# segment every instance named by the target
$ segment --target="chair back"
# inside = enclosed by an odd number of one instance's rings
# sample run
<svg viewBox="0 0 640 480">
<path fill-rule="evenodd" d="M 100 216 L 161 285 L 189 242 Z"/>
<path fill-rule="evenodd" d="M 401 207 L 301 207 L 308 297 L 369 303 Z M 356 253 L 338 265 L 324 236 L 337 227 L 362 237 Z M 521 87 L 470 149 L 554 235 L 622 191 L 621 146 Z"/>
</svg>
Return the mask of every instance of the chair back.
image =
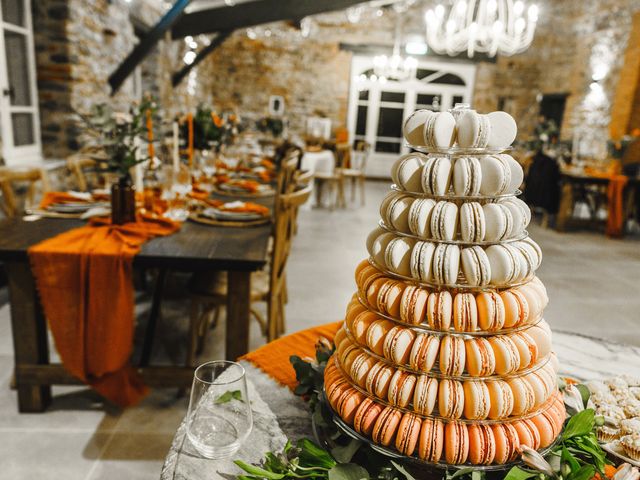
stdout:
<svg viewBox="0 0 640 480">
<path fill-rule="evenodd" d="M 277 301 L 281 297 L 286 287 L 286 265 L 290 253 L 292 240 L 295 233 L 295 221 L 297 208 L 308 200 L 313 189 L 310 184 L 302 189 L 280 194 L 277 199 L 274 210 L 274 239 L 272 252 L 270 260 L 270 277 L 269 282 L 270 302 Z M 271 339 L 276 338 L 280 332 L 280 325 L 270 321 L 268 336 Z"/>
<path fill-rule="evenodd" d="M 86 192 L 89 188 L 85 169 L 95 169 L 97 161 L 81 153 L 71 155 L 67 158 L 66 162 L 68 170 L 70 171 L 75 178 L 77 187 L 79 191 Z"/>
<path fill-rule="evenodd" d="M 363 174 L 364 174 L 370 151 L 370 143 L 362 141 L 357 141 L 355 148 L 351 153 L 351 169 L 356 170 Z"/>
<path fill-rule="evenodd" d="M 35 166 L 33 167 L 0 167 L 0 190 L 2 193 L 4 201 L 2 204 L 2 208 L 7 217 L 15 217 L 19 212 L 15 189 L 16 185 L 20 183 L 27 183 L 27 188 L 24 205 L 26 209 L 34 205 L 38 181 L 41 185 L 41 192 L 44 193 L 50 190 L 48 177 L 44 169 L 40 167 Z"/>
<path fill-rule="evenodd" d="M 351 146 L 347 143 L 336 144 L 335 150 L 336 162 L 336 168 L 341 169 L 345 168 L 349 168 L 350 164 L 351 152 Z"/>
</svg>

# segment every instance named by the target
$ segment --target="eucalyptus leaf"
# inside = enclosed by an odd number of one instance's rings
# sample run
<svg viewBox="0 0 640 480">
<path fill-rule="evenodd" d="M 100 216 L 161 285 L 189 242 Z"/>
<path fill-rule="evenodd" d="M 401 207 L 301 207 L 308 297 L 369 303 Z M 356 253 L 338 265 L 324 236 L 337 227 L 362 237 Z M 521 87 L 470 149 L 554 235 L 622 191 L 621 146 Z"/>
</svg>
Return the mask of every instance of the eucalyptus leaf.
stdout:
<svg viewBox="0 0 640 480">
<path fill-rule="evenodd" d="M 249 464 L 240 460 L 235 460 L 234 463 L 243 470 L 252 475 L 270 480 L 279 480 L 285 477 L 285 475 L 280 473 L 271 472 L 267 470 L 257 466 Z"/>
<path fill-rule="evenodd" d="M 328 473 L 328 480 L 366 480 L 370 479 L 368 471 L 359 465 L 348 463 L 347 464 L 339 463 L 330 469 Z"/>
<path fill-rule="evenodd" d="M 397 470 L 404 476 L 406 480 L 416 480 L 402 465 L 392 460 L 391 459 L 391 463 L 395 468 Z"/>
<path fill-rule="evenodd" d="M 353 457 L 360 447 L 362 442 L 355 439 L 351 439 L 347 445 L 341 446 L 337 446 L 331 449 L 331 453 L 333 457 L 337 462 L 342 463 L 349 463 Z"/>
<path fill-rule="evenodd" d="M 447 480 L 452 480 L 459 477 L 470 474 L 474 471 L 474 467 L 468 467 L 464 468 L 458 469 L 452 474 L 447 475 Z"/>
<path fill-rule="evenodd" d="M 567 449 L 564 445 L 562 448 L 561 455 L 561 459 L 567 464 L 568 464 L 571 469 L 572 472 L 576 471 L 580 468 L 580 464 Z"/>
<path fill-rule="evenodd" d="M 518 467 L 512 467 L 504 478 L 504 480 L 527 480 L 534 477 L 538 476 L 538 473 L 524 470 Z"/>
<path fill-rule="evenodd" d="M 318 446 L 310 440 L 305 438 L 298 441 L 297 445 L 300 450 L 300 454 L 299 457 L 302 465 L 307 466 L 316 466 L 329 469 L 336 465 L 336 462 L 327 451 Z"/>
<path fill-rule="evenodd" d="M 575 472 L 571 472 L 573 473 L 566 479 L 569 480 L 589 480 L 595 475 L 595 470 L 594 466 L 590 465 L 584 465 Z"/>
<path fill-rule="evenodd" d="M 236 390 L 234 391 L 226 391 L 221 395 L 217 397 L 214 401 L 215 404 L 222 404 L 227 403 L 234 399 L 243 402 L 241 390 Z"/>
</svg>

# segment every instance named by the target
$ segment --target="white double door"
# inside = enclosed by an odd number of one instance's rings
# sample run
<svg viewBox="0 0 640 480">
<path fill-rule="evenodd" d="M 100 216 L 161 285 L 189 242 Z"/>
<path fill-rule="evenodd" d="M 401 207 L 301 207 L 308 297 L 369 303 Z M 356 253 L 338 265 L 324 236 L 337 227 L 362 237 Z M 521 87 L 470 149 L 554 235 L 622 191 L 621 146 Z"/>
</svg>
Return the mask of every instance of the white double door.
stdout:
<svg viewBox="0 0 640 480">
<path fill-rule="evenodd" d="M 384 83 L 370 80 L 372 71 L 372 59 L 368 57 L 355 56 L 352 62 L 352 75 L 348 114 L 348 127 L 353 141 L 364 140 L 371 145 L 371 153 L 367 166 L 367 175 L 373 177 L 389 177 L 391 165 L 399 156 L 408 153 L 409 149 L 405 144 L 402 133 L 403 121 L 416 109 L 428 109 L 436 111 L 443 111 L 453 107 L 457 103 L 471 103 L 476 68 L 473 64 L 433 61 L 420 61 L 415 77 L 402 81 L 389 80 Z"/>
<path fill-rule="evenodd" d="M 35 67 L 33 36 L 30 0 L 1 0 L 0 5 L 0 132 L 2 143 L 2 157 L 7 165 L 15 165 L 37 163 L 42 161 Z"/>
</svg>

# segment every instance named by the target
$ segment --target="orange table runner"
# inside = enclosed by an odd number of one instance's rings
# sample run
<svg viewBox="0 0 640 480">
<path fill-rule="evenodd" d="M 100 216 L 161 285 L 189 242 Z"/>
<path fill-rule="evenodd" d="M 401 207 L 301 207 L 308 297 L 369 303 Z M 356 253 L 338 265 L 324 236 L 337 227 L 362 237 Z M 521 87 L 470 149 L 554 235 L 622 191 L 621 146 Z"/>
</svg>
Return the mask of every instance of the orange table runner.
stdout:
<svg viewBox="0 0 640 480">
<path fill-rule="evenodd" d="M 273 341 L 245 355 L 240 359 L 249 361 L 280 383 L 294 390 L 297 383 L 295 372 L 288 358 L 292 355 L 315 358 L 315 345 L 320 337 L 324 337 L 332 341 L 342 321 L 327 324 L 298 332 Z"/>
<path fill-rule="evenodd" d="M 70 373 L 89 385 L 107 399 L 119 406 L 133 405 L 143 398 L 148 390 L 129 363 L 133 344 L 134 322 L 134 294 L 132 282 L 132 263 L 142 244 L 155 237 L 173 234 L 180 226 L 171 220 L 139 216 L 138 222 L 111 226 L 109 218 L 92 219 L 88 225 L 71 230 L 33 246 L 28 251 L 32 269 L 43 308 L 58 351 L 65 367 Z"/>
</svg>

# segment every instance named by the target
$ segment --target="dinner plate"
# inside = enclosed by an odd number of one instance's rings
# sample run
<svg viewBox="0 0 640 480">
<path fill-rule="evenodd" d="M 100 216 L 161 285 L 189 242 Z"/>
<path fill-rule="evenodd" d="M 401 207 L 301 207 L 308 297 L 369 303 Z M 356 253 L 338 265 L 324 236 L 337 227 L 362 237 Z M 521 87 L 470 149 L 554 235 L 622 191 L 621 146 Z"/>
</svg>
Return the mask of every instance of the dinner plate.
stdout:
<svg viewBox="0 0 640 480">
<path fill-rule="evenodd" d="M 101 203 L 93 203 L 80 202 L 76 203 L 63 203 L 48 205 L 47 210 L 59 213 L 82 213 L 87 211 L 92 208 L 98 207 L 104 205 Z"/>
<path fill-rule="evenodd" d="M 262 218 L 262 215 L 256 213 L 250 212 L 234 212 L 224 211 L 211 207 L 202 211 L 202 215 L 209 218 L 221 220 L 249 221 L 257 220 Z"/>
</svg>

